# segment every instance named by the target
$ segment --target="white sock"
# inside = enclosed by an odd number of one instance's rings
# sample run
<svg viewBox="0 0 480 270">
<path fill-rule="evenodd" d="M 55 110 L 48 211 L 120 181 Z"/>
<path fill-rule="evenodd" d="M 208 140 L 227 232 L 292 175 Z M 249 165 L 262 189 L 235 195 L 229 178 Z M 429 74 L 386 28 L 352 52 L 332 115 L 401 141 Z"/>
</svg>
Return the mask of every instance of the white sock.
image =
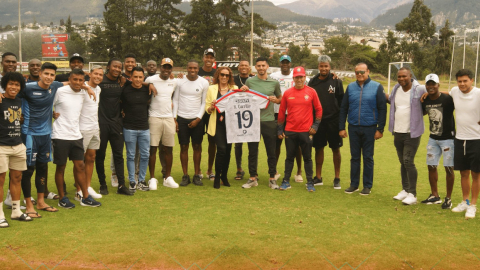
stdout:
<svg viewBox="0 0 480 270">
<path fill-rule="evenodd" d="M 0 202 L 0 219 L 4 219 L 5 218 L 3 210 L 3 202 L 4 201 Z"/>
<path fill-rule="evenodd" d="M 20 200 L 16 200 L 18 201 L 12 201 L 12 217 L 16 218 L 17 217 L 21 216 L 23 214 L 20 209 Z"/>
</svg>

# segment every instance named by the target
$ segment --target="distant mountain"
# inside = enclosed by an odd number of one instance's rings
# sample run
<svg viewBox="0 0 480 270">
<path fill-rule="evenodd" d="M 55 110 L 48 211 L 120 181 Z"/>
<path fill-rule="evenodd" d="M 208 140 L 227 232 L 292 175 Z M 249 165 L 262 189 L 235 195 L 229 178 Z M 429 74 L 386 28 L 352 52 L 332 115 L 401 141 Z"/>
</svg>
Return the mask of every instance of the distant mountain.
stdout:
<svg viewBox="0 0 480 270">
<path fill-rule="evenodd" d="M 480 22 L 480 3 L 476 0 L 425 0 L 424 3 L 431 9 L 432 15 L 432 19 L 437 26 L 443 26 L 447 18 L 452 24 L 460 25 L 462 24 L 475 23 L 477 26 Z M 385 13 L 372 20 L 371 25 L 376 27 L 385 26 L 393 26 L 404 18 L 407 17 L 411 10 L 413 3 L 408 3 L 386 11 Z"/>
<path fill-rule="evenodd" d="M 359 18 L 364 22 L 368 23 L 373 19 L 387 10 L 412 1 L 414 0 L 337 0 L 299 0 L 292 3 L 280 5 L 279 6 L 290 10 L 300 14 L 323 17 L 331 19 L 338 18 Z"/>
<path fill-rule="evenodd" d="M 26 24 L 36 21 L 45 24 L 53 23 L 59 25 L 61 19 L 66 20 L 70 14 L 73 22 L 84 23 L 87 17 L 103 17 L 104 5 L 108 0 L 85 0 L 81 1 L 63 0 L 23 0 L 21 4 L 22 21 Z M 268 1 L 254 1 L 254 12 L 259 14 L 267 21 L 273 23 L 284 21 L 296 22 L 300 24 L 308 24 L 323 25 L 333 23 L 328 19 L 312 16 L 301 15 L 284 8 L 278 7 Z M 18 25 L 18 0 L 1 0 L 0 9 L 0 25 Z M 191 13 L 190 2 L 183 2 L 176 7 L 186 13 Z"/>
</svg>

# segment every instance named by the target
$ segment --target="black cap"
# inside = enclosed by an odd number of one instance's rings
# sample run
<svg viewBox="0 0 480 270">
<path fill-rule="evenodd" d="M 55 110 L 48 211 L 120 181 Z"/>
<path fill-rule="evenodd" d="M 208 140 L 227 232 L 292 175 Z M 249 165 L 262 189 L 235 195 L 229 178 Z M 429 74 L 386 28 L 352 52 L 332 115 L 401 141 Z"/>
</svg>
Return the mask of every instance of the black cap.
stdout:
<svg viewBox="0 0 480 270">
<path fill-rule="evenodd" d="M 70 63 L 75 60 L 80 60 L 83 64 L 84 62 L 83 56 L 82 58 L 78 53 L 74 53 L 70 59 L 69 62 Z"/>
<path fill-rule="evenodd" d="M 214 58 L 216 55 L 215 51 L 211 48 L 209 48 L 204 51 L 204 55 L 211 54 L 212 54 Z"/>
</svg>

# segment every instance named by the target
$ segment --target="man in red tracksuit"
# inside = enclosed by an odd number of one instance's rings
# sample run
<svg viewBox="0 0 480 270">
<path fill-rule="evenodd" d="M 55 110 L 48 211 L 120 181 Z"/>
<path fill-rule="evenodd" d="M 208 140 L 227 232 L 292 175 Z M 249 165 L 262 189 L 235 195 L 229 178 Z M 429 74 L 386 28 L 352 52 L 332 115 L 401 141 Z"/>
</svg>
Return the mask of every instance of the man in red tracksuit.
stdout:
<svg viewBox="0 0 480 270">
<path fill-rule="evenodd" d="M 282 98 L 278 115 L 278 135 L 279 139 L 285 138 L 287 154 L 285 162 L 285 169 L 283 181 L 279 190 L 285 190 L 291 188 L 289 182 L 294 163 L 297 149 L 300 146 L 304 160 L 304 167 L 307 178 L 307 189 L 310 193 L 315 191 L 313 180 L 313 164 L 311 156 L 312 148 L 312 140 L 313 136 L 316 132 L 321 121 L 322 113 L 322 107 L 317 94 L 315 90 L 305 84 L 306 77 L 304 67 L 295 67 L 293 73 L 294 87 L 287 89 Z M 315 119 L 313 119 L 313 111 L 315 111 Z M 288 119 L 286 116 L 286 111 L 288 111 Z"/>
</svg>

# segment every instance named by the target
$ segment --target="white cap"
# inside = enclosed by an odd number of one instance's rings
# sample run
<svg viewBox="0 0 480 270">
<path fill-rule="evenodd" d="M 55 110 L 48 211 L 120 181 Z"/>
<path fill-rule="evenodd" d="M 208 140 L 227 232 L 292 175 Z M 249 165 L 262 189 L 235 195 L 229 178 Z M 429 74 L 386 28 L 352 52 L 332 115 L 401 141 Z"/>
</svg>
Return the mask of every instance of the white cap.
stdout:
<svg viewBox="0 0 480 270">
<path fill-rule="evenodd" d="M 425 79 L 425 83 L 427 83 L 429 81 L 433 81 L 438 84 L 440 82 L 439 79 L 438 75 L 434 74 L 431 74 L 427 75 Z"/>
</svg>

